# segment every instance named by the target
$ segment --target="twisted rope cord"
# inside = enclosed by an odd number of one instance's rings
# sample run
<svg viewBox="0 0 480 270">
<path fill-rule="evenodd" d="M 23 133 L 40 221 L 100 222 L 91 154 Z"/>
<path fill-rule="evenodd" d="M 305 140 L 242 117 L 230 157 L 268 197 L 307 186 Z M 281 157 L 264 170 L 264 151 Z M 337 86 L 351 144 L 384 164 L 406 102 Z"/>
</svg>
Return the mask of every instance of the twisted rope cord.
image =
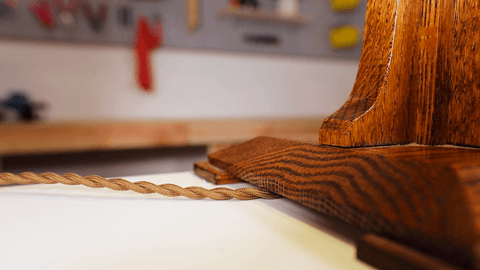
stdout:
<svg viewBox="0 0 480 270">
<path fill-rule="evenodd" d="M 73 173 L 69 173 L 61 175 L 49 172 L 40 174 L 36 174 L 31 172 L 25 172 L 17 175 L 10 173 L 0 173 L 0 186 L 14 184 L 32 184 L 36 183 L 49 184 L 54 184 L 59 183 L 67 185 L 82 185 L 93 188 L 101 188 L 106 187 L 113 190 L 121 191 L 130 190 L 139 193 L 146 194 L 157 193 L 165 196 L 172 197 L 183 196 L 192 199 L 200 199 L 209 198 L 215 200 L 228 200 L 233 198 L 241 200 L 249 200 L 261 198 L 266 199 L 274 199 L 282 197 L 263 189 L 251 188 L 242 188 L 235 190 L 227 188 L 215 188 L 210 190 L 196 186 L 184 188 L 173 184 L 165 184 L 157 185 L 150 182 L 142 181 L 132 183 L 122 178 L 106 179 L 102 177 L 94 175 L 83 177 Z"/>
</svg>

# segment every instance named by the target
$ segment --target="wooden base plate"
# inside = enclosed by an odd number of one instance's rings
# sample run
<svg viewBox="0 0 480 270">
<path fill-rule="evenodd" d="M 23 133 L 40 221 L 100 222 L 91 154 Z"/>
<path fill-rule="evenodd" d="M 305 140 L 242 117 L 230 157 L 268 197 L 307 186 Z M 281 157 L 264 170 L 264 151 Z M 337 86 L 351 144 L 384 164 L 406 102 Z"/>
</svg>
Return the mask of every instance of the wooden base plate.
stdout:
<svg viewBox="0 0 480 270">
<path fill-rule="evenodd" d="M 209 155 L 209 162 L 233 176 L 291 199 L 316 210 L 344 221 L 361 229 L 387 238 L 463 268 L 473 268 L 477 266 L 477 247 L 480 229 L 480 150 L 455 147 L 435 147 L 414 145 L 347 149 L 302 143 L 265 137 L 260 137 Z"/>
<path fill-rule="evenodd" d="M 245 183 L 242 180 L 214 166 L 208 162 L 196 162 L 194 165 L 194 172 L 200 177 L 214 184 L 218 185 L 238 183 Z"/>
</svg>

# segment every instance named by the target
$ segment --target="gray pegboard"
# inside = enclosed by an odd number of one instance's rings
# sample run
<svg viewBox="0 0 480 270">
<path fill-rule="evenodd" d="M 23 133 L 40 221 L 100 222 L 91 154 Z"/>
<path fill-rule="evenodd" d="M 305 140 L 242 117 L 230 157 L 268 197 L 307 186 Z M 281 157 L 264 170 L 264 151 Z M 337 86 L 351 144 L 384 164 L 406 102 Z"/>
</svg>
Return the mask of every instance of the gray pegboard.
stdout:
<svg viewBox="0 0 480 270">
<path fill-rule="evenodd" d="M 330 6 L 330 0 L 300 0 L 301 14 L 309 19 L 311 23 L 304 25 L 296 25 L 285 23 L 228 18 L 219 18 L 218 11 L 227 5 L 230 0 L 201 0 L 201 7 L 200 12 L 201 24 L 195 33 L 187 31 L 185 23 L 185 0 L 138 1 L 118 0 L 88 0 L 95 11 L 101 2 L 107 5 L 108 11 L 104 26 L 100 32 L 94 32 L 89 25 L 84 13 L 80 7 L 76 16 L 76 25 L 74 29 L 69 29 L 58 26 L 53 29 L 47 29 L 39 24 L 27 7 L 32 1 L 20 1 L 14 12 L 0 18 L 0 36 L 19 38 L 37 39 L 50 41 L 83 42 L 109 44 L 133 45 L 136 19 L 139 15 L 145 15 L 152 20 L 157 17 L 161 19 L 164 31 L 164 45 L 175 47 L 216 50 L 241 51 L 271 54 L 279 54 L 359 59 L 361 52 L 361 38 L 357 46 L 347 49 L 334 49 L 330 47 L 328 37 L 330 28 L 346 25 L 355 25 L 360 31 L 360 37 L 363 37 L 363 32 L 366 7 L 366 0 L 362 0 L 359 6 L 352 11 L 339 13 L 332 10 Z M 119 8 L 128 7 L 132 12 L 133 23 L 125 27 L 118 20 Z M 274 37 L 279 44 L 246 43 L 247 36 L 261 36 Z M 274 10 L 276 0 L 259 0 L 261 7 Z"/>
</svg>

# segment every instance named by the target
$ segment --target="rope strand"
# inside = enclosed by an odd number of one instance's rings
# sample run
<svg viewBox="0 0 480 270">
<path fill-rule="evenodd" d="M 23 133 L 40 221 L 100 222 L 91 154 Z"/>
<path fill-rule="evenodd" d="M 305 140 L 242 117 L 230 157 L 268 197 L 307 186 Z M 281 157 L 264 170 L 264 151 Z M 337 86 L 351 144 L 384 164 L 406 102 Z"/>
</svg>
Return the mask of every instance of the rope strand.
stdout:
<svg viewBox="0 0 480 270">
<path fill-rule="evenodd" d="M 150 182 L 141 181 L 133 183 L 121 178 L 108 179 L 95 175 L 87 176 L 83 177 L 73 173 L 69 173 L 61 175 L 49 172 L 40 174 L 29 172 L 25 172 L 17 175 L 10 173 L 0 173 L 0 186 L 15 184 L 32 184 L 36 183 L 49 184 L 54 184 L 59 183 L 67 185 L 82 185 L 93 188 L 101 188 L 105 187 L 114 190 L 121 191 L 130 190 L 138 193 L 147 194 L 157 193 L 164 196 L 173 197 L 183 196 L 192 199 L 200 199 L 209 198 L 215 200 L 228 200 L 233 198 L 241 200 L 251 200 L 260 198 L 267 199 L 274 199 L 281 198 L 281 196 L 263 189 L 251 188 L 241 188 L 236 190 L 220 187 L 209 190 L 201 187 L 195 186 L 185 188 L 172 184 L 165 184 L 157 185 Z"/>
</svg>

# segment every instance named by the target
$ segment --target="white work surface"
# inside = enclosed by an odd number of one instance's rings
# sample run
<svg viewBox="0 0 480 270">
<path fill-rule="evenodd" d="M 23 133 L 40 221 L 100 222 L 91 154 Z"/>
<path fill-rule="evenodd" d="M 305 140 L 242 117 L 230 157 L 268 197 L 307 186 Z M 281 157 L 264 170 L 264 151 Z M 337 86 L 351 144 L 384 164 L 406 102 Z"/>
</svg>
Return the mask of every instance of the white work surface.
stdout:
<svg viewBox="0 0 480 270">
<path fill-rule="evenodd" d="M 94 189 L 81 186 L 56 185 L 0 186 L 0 269 L 114 269 L 118 270 L 125 269 L 372 269 L 365 264 L 357 260 L 353 243 L 325 228 L 326 221 L 315 212 L 286 199 L 242 201 L 237 200 L 221 201 L 163 197 L 159 195 L 143 195 L 128 191 L 121 192 L 104 189 Z M 131 181 L 149 181 L 157 184 L 174 183 L 184 187 L 194 185 L 210 188 L 216 187 L 190 172 L 182 173 L 128 177 L 124 178 Z M 238 189 L 246 184 L 226 185 Z"/>
</svg>

